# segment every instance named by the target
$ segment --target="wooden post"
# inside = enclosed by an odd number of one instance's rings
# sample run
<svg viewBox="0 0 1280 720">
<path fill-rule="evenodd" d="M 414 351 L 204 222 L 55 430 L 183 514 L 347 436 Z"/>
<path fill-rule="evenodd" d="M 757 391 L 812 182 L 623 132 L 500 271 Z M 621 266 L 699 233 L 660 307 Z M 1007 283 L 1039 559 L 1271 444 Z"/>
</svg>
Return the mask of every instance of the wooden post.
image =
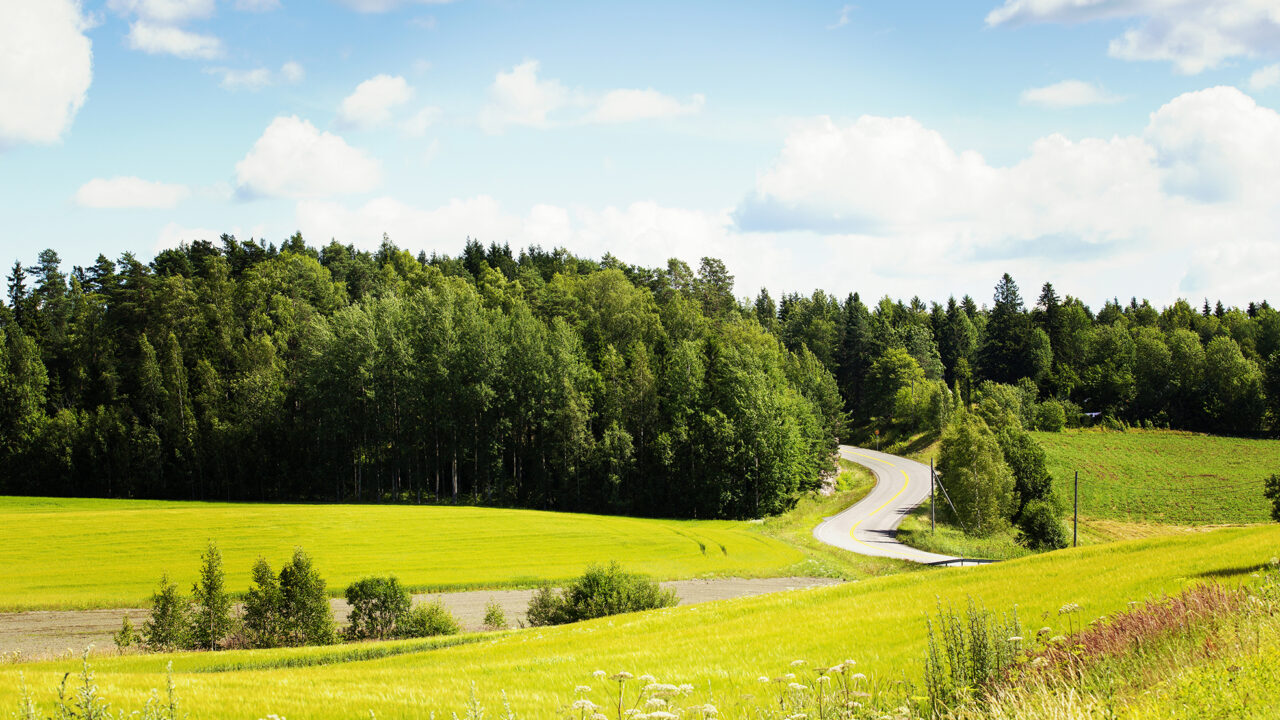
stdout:
<svg viewBox="0 0 1280 720">
<path fill-rule="evenodd" d="M 1075 470 L 1074 489 L 1073 529 L 1073 547 L 1078 546 L 1078 503 L 1079 473 Z"/>
</svg>

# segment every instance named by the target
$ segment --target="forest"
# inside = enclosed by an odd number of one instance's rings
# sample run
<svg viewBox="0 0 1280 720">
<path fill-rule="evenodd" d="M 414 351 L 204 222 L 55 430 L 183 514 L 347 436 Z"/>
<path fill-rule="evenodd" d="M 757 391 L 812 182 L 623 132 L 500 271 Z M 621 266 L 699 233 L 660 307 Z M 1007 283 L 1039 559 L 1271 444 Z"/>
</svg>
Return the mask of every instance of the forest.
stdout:
<svg viewBox="0 0 1280 720">
<path fill-rule="evenodd" d="M 57 252 L 45 249 L 30 268 L 16 262 L 8 276 L 8 301 L 0 310 L 0 494 L 344 502 L 458 502 L 645 515 L 743 518 L 780 512 L 823 482 L 838 441 L 868 442 L 874 432 L 940 431 L 952 408 L 1002 388 L 1024 396 L 1028 426 L 1097 422 L 1141 424 L 1244 435 L 1275 433 L 1280 415 L 1280 315 L 1263 300 L 1242 309 L 1178 302 L 1159 310 L 1144 301 L 1108 302 L 1098 312 L 1047 284 L 1029 309 L 1012 277 L 1000 278 L 990 308 L 967 297 L 942 304 L 884 299 L 868 307 L 855 292 L 840 300 L 822 291 L 740 300 L 724 263 L 703 257 L 697 270 L 677 259 L 660 269 L 630 266 L 610 255 L 595 261 L 568 252 L 469 242 L 458 256 L 410 254 L 386 239 L 375 253 L 334 242 L 316 249 L 296 234 L 279 246 L 227 236 L 160 251 L 148 264 L 129 253 L 64 272 Z"/>
</svg>

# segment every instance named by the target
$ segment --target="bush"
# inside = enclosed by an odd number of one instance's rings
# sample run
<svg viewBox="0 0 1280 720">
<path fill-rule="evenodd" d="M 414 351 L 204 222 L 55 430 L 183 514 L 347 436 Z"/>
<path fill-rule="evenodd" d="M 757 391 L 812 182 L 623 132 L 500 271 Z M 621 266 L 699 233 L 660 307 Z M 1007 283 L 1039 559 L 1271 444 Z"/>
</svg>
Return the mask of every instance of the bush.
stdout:
<svg viewBox="0 0 1280 720">
<path fill-rule="evenodd" d="M 158 590 L 152 595 L 152 605 L 149 618 L 144 622 L 142 633 L 145 643 L 149 649 L 166 651 L 188 647 L 189 641 L 189 625 L 188 618 L 189 610 L 186 600 L 179 595 L 176 585 L 166 575 L 162 576 Z"/>
<path fill-rule="evenodd" d="M 461 629 L 457 620 L 441 601 L 419 605 L 409 610 L 402 616 L 396 626 L 396 636 L 406 638 L 429 637 L 433 636 L 458 634 Z"/>
<path fill-rule="evenodd" d="M 336 641 L 336 630 L 324 581 L 313 567 L 311 558 L 299 547 L 294 553 L 292 560 L 281 569 L 279 577 L 280 605 L 279 615 L 283 640 L 286 645 L 320 645 L 331 644 Z"/>
<path fill-rule="evenodd" d="M 1273 474 L 1264 481 L 1264 497 L 1270 501 L 1271 505 L 1271 515 L 1274 520 L 1280 521 L 1280 474 Z"/>
<path fill-rule="evenodd" d="M 1028 547 L 1037 550 L 1052 550 L 1064 548 L 1068 545 L 1068 538 L 1056 507 L 1051 501 L 1044 499 L 1036 499 L 1027 503 L 1018 521 L 1021 542 Z"/>
<path fill-rule="evenodd" d="M 410 593 L 393 577 L 368 577 L 353 583 L 346 589 L 345 596 L 350 607 L 349 624 L 346 633 L 350 639 L 362 639 L 371 638 L 384 639 L 392 636 L 398 624 L 411 607 Z"/>
<path fill-rule="evenodd" d="M 284 642 L 280 616 L 282 601 L 278 580 L 267 561 L 259 557 L 252 570 L 253 587 L 249 589 L 244 601 L 242 626 L 244 633 L 244 640 L 250 647 L 263 648 L 277 647 Z"/>
<path fill-rule="evenodd" d="M 503 608 L 496 600 L 491 599 L 486 605 L 486 610 L 483 621 L 483 628 L 490 631 L 506 629 L 508 625 Z"/>
<path fill-rule="evenodd" d="M 124 614 L 120 630 L 113 635 L 114 642 L 118 649 L 122 650 L 139 644 L 140 639 L 128 615 Z"/>
<path fill-rule="evenodd" d="M 641 575 L 624 572 L 616 561 L 606 566 L 592 565 L 582 576 L 558 593 L 548 587 L 540 588 L 531 601 L 527 613 L 529 624 L 536 626 L 562 624 L 623 613 L 674 606 L 679 600 L 673 591 L 661 589 L 658 584 Z"/>
<path fill-rule="evenodd" d="M 1056 400 L 1050 399 L 1038 404 L 1035 410 L 1035 425 L 1037 430 L 1052 432 L 1060 432 L 1067 426 L 1066 411 L 1062 403 Z"/>
</svg>

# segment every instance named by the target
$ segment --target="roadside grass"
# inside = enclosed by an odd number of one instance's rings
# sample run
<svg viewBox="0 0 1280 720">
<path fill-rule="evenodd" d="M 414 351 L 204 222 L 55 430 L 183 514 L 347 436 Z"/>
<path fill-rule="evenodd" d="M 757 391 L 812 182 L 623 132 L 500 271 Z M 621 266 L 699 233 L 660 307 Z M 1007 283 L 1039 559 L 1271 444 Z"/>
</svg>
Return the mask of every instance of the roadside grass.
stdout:
<svg viewBox="0 0 1280 720">
<path fill-rule="evenodd" d="M 494 636 L 470 644 L 361 661 L 277 669 L 192 672 L 183 669 L 188 662 L 217 662 L 217 656 L 161 655 L 99 660 L 94 666 L 99 692 L 120 707 L 142 707 L 152 687 L 163 687 L 165 663 L 174 660 L 174 681 L 185 708 L 203 718 L 286 717 L 330 718 L 366 716 L 373 710 L 380 717 L 427 717 L 432 713 L 463 712 L 474 688 L 480 698 L 495 699 L 504 691 L 519 718 L 563 717 L 577 685 L 592 685 L 592 697 L 602 698 L 608 689 L 590 676 L 593 671 L 651 673 L 666 682 L 685 682 L 725 702 L 762 692 L 757 676 L 784 672 L 797 657 L 815 665 L 853 659 L 870 678 L 919 680 L 919 664 L 926 642 L 925 619 L 940 602 L 961 605 L 970 599 L 998 612 L 1015 605 L 1026 626 L 1046 626 L 1059 635 L 1098 616 L 1124 609 L 1129 603 L 1176 592 L 1209 579 L 1235 585 L 1266 564 L 1280 542 L 1280 527 L 1261 526 L 1078 548 L 985 566 L 900 574 L 834 586 L 612 617 L 566 626 L 525 630 Z M 16 708 L 21 670 L 38 703 L 47 707 L 63 673 L 79 669 L 75 663 L 53 662 L 0 666 L 0 708 Z M 1064 617 L 1056 611 L 1066 603 L 1079 603 L 1080 613 Z M 254 657 L 270 658 L 281 651 L 256 651 Z"/>
<path fill-rule="evenodd" d="M 1032 434 L 1046 451 L 1049 470 L 1066 507 L 1071 508 L 1073 471 L 1080 470 L 1080 514 L 1084 517 L 1132 522 L 1183 525 L 1252 523 L 1270 521 L 1269 506 L 1262 494 L 1264 477 L 1280 471 L 1280 440 L 1232 438 L 1163 430 L 1104 431 L 1093 429 Z"/>
<path fill-rule="evenodd" d="M 751 522 L 679 521 L 489 508 L 432 506 L 252 504 L 0 497 L 0 611 L 137 607 L 144 605 L 164 571 L 184 590 L 195 580 L 200 552 L 212 538 L 223 552 L 228 588 L 239 593 L 248 588 L 250 567 L 260 554 L 277 567 L 298 546 L 305 548 L 323 573 L 331 594 L 338 595 L 350 581 L 372 574 L 395 574 L 415 592 L 526 587 L 576 578 L 589 563 L 615 561 L 660 580 L 721 576 L 760 577 L 786 575 L 806 558 L 802 550 L 759 533 Z"/>
<path fill-rule="evenodd" d="M 977 537 L 966 534 L 961 527 L 953 522 L 947 508 L 939 507 L 935 532 L 930 529 L 931 500 L 927 500 L 905 517 L 898 531 L 897 539 L 907 545 L 930 552 L 961 557 L 995 560 L 1007 560 L 1030 555 L 1034 552 L 1016 542 L 1014 532 L 999 533 L 986 537 Z"/>
<path fill-rule="evenodd" d="M 791 511 L 759 522 L 759 530 L 765 535 L 802 549 L 808 557 L 792 570 L 796 576 L 828 577 L 852 579 L 921 569 L 919 564 L 886 558 L 859 555 L 818 541 L 813 534 L 814 528 L 825 519 L 842 511 L 865 498 L 876 485 L 875 475 L 864 466 L 841 458 L 834 492 L 830 495 L 812 495 L 803 497 Z"/>
</svg>

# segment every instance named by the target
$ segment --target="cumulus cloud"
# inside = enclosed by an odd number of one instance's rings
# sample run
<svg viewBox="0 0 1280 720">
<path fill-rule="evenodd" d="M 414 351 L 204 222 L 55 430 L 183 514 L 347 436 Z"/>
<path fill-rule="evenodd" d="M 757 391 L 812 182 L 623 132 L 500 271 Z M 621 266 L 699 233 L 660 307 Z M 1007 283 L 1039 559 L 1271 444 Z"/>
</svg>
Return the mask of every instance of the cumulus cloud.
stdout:
<svg viewBox="0 0 1280 720">
<path fill-rule="evenodd" d="M 221 67 L 209 68 L 205 71 L 219 77 L 219 85 L 225 89 L 255 91 L 284 82 L 292 84 L 299 82 L 305 77 L 305 71 L 299 63 L 290 60 L 284 64 L 278 72 L 274 72 L 268 68 L 264 67 L 243 70 Z"/>
<path fill-rule="evenodd" d="M 688 103 L 682 103 L 676 99 L 653 90 L 618 89 L 606 93 L 586 118 L 587 122 L 602 123 L 620 123 L 693 114 L 700 112 L 705 102 L 705 97 L 700 94 L 694 95 Z"/>
<path fill-rule="evenodd" d="M 1249 79 L 1248 84 L 1251 90 L 1258 91 L 1265 90 L 1280 85 L 1280 64 L 1274 64 L 1261 68 L 1252 73 Z"/>
<path fill-rule="evenodd" d="M 173 25 L 180 24 L 195 19 L 203 19 L 212 16 L 215 10 L 215 0 L 109 0 L 107 7 L 118 14 L 135 16 L 154 23 Z"/>
<path fill-rule="evenodd" d="M 571 90 L 557 80 L 538 78 L 539 64 L 537 60 L 528 60 L 507 72 L 499 72 L 490 88 L 491 102 L 481 110 L 479 119 L 481 127 L 491 133 L 500 133 L 509 125 L 545 128 L 555 125 L 558 119 L 552 117 L 556 112 L 572 107 L 579 108 L 579 115 L 573 122 L 603 124 L 613 124 L 698 114 L 706 103 L 703 94 L 694 94 L 687 103 L 652 89 L 617 89 L 594 95 L 578 90 Z"/>
<path fill-rule="evenodd" d="M 1109 44 L 1109 55 L 1121 59 L 1171 62 L 1180 73 L 1195 74 L 1234 58 L 1273 52 L 1280 43 L 1280 6 L 1266 0 L 1204 0 L 1193 2 L 1186 0 L 1005 0 L 1004 4 L 988 13 L 986 21 L 989 26 L 1035 23 L 1080 23 L 1101 20 L 1130 19 L 1137 22 Z"/>
<path fill-rule="evenodd" d="M 425 5 L 441 5 L 450 3 L 454 0 L 337 0 L 343 5 L 357 12 L 366 13 L 385 13 L 404 6 L 416 4 Z"/>
<path fill-rule="evenodd" d="M 1040 262 L 1040 270 L 1062 263 L 1092 263 L 1091 282 L 1121 269 L 1133 276 L 1150 265 L 1168 277 L 1178 277 L 1197 264 L 1204 246 L 1229 247 L 1271 244 L 1280 232 L 1280 208 L 1273 202 L 1280 190 L 1280 170 L 1271 159 L 1280 155 L 1280 115 L 1232 87 L 1217 87 L 1178 96 L 1152 114 L 1144 131 L 1138 136 L 1072 139 L 1053 134 L 1035 142 L 1021 161 L 1009 167 L 994 167 L 977 153 L 953 149 L 940 134 L 911 118 L 862 117 L 848 124 L 821 117 L 801 123 L 790 132 L 776 161 L 757 178 L 756 188 L 732 214 L 738 229 L 750 233 L 807 232 L 843 239 L 848 247 L 893 249 L 899 264 L 907 257 L 925 264 L 912 272 L 927 273 L 929 264 L 948 263 L 952 272 L 966 263 L 993 267 Z M 1271 270 L 1232 276 L 1216 266 L 1199 268 L 1198 279 L 1259 296 L 1268 292 L 1263 277 L 1275 277 Z M 1176 290 L 1172 285 L 1150 292 L 1154 297 L 1169 299 Z M 1222 250 L 1217 258 L 1247 257 Z M 947 282 L 944 267 L 937 267 L 939 282 Z M 893 274 L 891 262 L 882 271 Z"/>
<path fill-rule="evenodd" d="M 247 154 L 236 166 L 238 190 L 242 196 L 277 196 L 299 198 L 310 198 L 369 192 L 381 183 L 380 164 L 361 150 L 351 147 L 339 136 L 318 130 L 311 123 L 296 116 L 281 116 L 274 119 Z"/>
<path fill-rule="evenodd" d="M 360 83 L 352 94 L 342 100 L 338 114 L 339 123 L 346 127 L 357 129 L 367 129 L 387 124 L 391 119 L 394 110 L 408 102 L 414 92 L 403 77 L 381 74 Z"/>
<path fill-rule="evenodd" d="M 118 176 L 109 179 L 95 178 L 81 186 L 74 196 L 74 200 L 79 206 L 104 209 L 131 208 L 172 208 L 191 194 L 185 185 L 153 182 L 130 176 Z"/>
<path fill-rule="evenodd" d="M 402 128 L 406 135 L 418 137 L 425 135 L 426 131 L 437 121 L 442 114 L 442 110 L 439 107 L 429 106 L 423 108 L 403 123 Z"/>
<path fill-rule="evenodd" d="M 48 143 L 57 141 L 69 127 L 84 101 L 92 79 L 92 44 L 84 32 L 89 27 L 79 3 L 72 0 L 44 0 L 40 2 L 14 4 L 0 12 L 4 19 L 0 21 L 0 147 L 17 142 Z"/>
<path fill-rule="evenodd" d="M 187 59 L 212 59 L 222 56 L 222 42 L 214 36 L 198 34 L 173 26 L 158 24 L 139 19 L 131 24 L 127 40 L 130 48 L 152 54 L 168 54 Z"/>
<path fill-rule="evenodd" d="M 550 123 L 548 116 L 568 104 L 572 98 L 569 90 L 556 80 L 542 80 L 538 78 L 539 64 L 537 60 L 528 60 L 507 72 L 499 72 L 490 88 L 491 103 L 481 110 L 480 124 L 487 132 L 496 133 L 511 125 L 538 127 L 547 127 Z"/>
<path fill-rule="evenodd" d="M 1096 84 L 1077 80 L 1067 80 L 1046 86 L 1028 89 L 1021 94 L 1021 101 L 1025 104 L 1038 105 L 1043 107 L 1060 109 L 1119 102 L 1122 98 L 1108 93 Z"/>
</svg>

